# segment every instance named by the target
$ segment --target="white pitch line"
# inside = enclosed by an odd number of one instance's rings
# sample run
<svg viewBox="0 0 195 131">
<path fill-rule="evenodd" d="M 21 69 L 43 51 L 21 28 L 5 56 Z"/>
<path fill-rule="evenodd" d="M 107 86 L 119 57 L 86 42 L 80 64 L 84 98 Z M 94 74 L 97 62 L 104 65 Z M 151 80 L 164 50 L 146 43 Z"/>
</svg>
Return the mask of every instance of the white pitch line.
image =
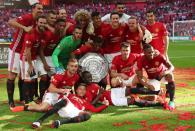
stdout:
<svg viewBox="0 0 195 131">
<path fill-rule="evenodd" d="M 188 58 L 194 58 L 195 56 L 180 56 L 176 57 L 170 57 L 168 58 L 175 59 Z"/>
</svg>

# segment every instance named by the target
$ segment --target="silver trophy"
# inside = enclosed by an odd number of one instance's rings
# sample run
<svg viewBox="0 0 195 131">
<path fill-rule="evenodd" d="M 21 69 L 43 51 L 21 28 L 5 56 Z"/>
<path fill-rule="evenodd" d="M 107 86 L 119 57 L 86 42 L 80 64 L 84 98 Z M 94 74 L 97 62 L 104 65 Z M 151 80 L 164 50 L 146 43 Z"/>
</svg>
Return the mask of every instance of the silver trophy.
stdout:
<svg viewBox="0 0 195 131">
<path fill-rule="evenodd" d="M 107 75 L 109 68 L 107 60 L 101 55 L 96 53 L 89 53 L 85 54 L 80 60 L 79 58 L 79 64 L 82 68 L 82 70 L 89 71 L 92 75 L 92 80 L 93 82 L 97 82 L 97 83 L 99 82 Z"/>
</svg>

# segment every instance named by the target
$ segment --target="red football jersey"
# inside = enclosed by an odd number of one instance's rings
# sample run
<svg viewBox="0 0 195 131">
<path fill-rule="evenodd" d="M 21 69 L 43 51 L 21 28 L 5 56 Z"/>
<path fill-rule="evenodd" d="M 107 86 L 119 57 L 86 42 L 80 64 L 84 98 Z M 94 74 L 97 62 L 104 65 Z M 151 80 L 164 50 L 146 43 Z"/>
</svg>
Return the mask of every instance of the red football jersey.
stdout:
<svg viewBox="0 0 195 131">
<path fill-rule="evenodd" d="M 127 41 L 132 40 L 136 41 L 134 42 L 136 43 L 131 44 L 131 53 L 135 53 L 140 54 L 143 52 L 141 44 L 142 39 L 139 37 L 139 31 L 137 30 L 136 32 L 132 32 L 128 29 L 126 34 L 125 37 L 125 41 L 129 42 Z"/>
<path fill-rule="evenodd" d="M 153 58 L 155 59 L 149 60 L 144 56 L 142 56 L 139 60 L 137 64 L 138 68 L 138 70 L 142 70 L 144 68 L 146 71 L 149 79 L 154 79 L 160 75 L 165 69 L 166 68 L 162 65 L 165 65 L 167 62 L 165 58 L 163 57 L 165 56 L 159 55 L 155 57 Z"/>
<path fill-rule="evenodd" d="M 70 77 L 70 75 L 69 77 L 66 70 L 63 74 L 55 74 L 55 75 L 51 77 L 51 83 L 57 87 L 55 88 L 63 88 L 65 86 L 74 86 L 75 83 L 79 81 L 79 75 L 77 73 Z"/>
<path fill-rule="evenodd" d="M 58 34 L 55 34 L 49 30 L 47 30 L 45 34 L 46 42 L 44 50 L 44 55 L 47 56 L 52 56 L 52 54 L 54 50 L 60 41 L 61 38 L 60 37 Z"/>
<path fill-rule="evenodd" d="M 96 51 L 92 46 L 86 45 L 82 44 L 84 45 L 80 45 L 82 46 L 74 51 L 73 50 L 73 54 L 78 55 L 83 55 L 89 52 L 91 52 L 103 54 L 103 51 L 100 47 L 100 49 Z"/>
<path fill-rule="evenodd" d="M 118 28 L 114 29 L 113 29 L 111 25 L 107 25 L 109 26 L 101 31 L 103 32 L 101 33 L 103 37 L 105 40 L 103 46 L 103 51 L 105 54 L 116 53 L 120 51 L 121 46 L 121 42 L 125 41 L 124 40 L 125 34 L 126 28 L 127 30 L 127 25 L 120 25 Z"/>
<path fill-rule="evenodd" d="M 10 45 L 10 49 L 16 52 L 20 53 L 20 52 L 22 48 L 24 38 L 25 34 L 25 31 L 22 29 L 17 29 L 14 35 L 13 41 Z M 36 22 L 32 15 L 33 14 L 26 14 L 24 15 L 23 15 L 17 18 L 16 21 L 21 24 L 28 27 L 29 26 L 35 26 Z"/>
<path fill-rule="evenodd" d="M 71 101 L 72 104 L 80 110 L 87 110 L 93 112 L 100 112 L 106 108 L 108 107 L 106 105 L 102 105 L 98 107 L 94 107 L 91 103 L 85 100 L 85 98 L 82 98 L 74 94 L 69 94 L 67 98 Z"/>
<path fill-rule="evenodd" d="M 159 22 L 156 22 L 152 25 L 147 24 L 146 27 L 151 33 L 153 37 L 152 40 L 152 42 L 151 43 L 154 48 L 158 50 L 161 54 L 164 54 L 165 48 L 165 43 L 163 39 L 163 37 L 168 35 L 168 32 L 165 25 L 164 24 Z"/>
<path fill-rule="evenodd" d="M 21 60 L 25 59 L 25 49 L 28 48 L 26 47 L 31 48 L 31 59 L 34 60 L 37 58 L 38 54 L 38 52 L 40 45 L 45 45 L 45 35 L 44 33 L 46 32 L 42 33 L 39 32 L 35 29 L 37 28 L 33 28 L 31 32 L 32 33 L 26 33 L 25 36 L 23 43 L 22 49 L 20 54 L 20 58 Z"/>
<path fill-rule="evenodd" d="M 86 89 L 88 90 L 86 90 L 86 94 L 85 97 L 86 95 L 86 100 L 89 102 L 91 102 L 96 98 L 98 94 L 100 89 L 99 85 L 95 83 L 92 83 L 88 85 Z"/>
<path fill-rule="evenodd" d="M 129 76 L 130 77 L 135 74 L 134 64 L 137 62 L 141 55 L 132 53 L 130 53 L 129 58 L 126 60 L 122 60 L 122 55 L 115 56 L 112 62 L 111 69 L 111 70 L 115 70 L 119 73 L 123 73 Z"/>
<path fill-rule="evenodd" d="M 103 92 L 99 100 L 101 102 L 105 101 L 103 100 L 105 99 L 109 101 L 109 105 L 113 105 L 111 97 L 111 91 L 109 90 L 107 90 Z"/>
<path fill-rule="evenodd" d="M 105 28 L 110 28 L 109 25 L 109 24 L 102 22 L 99 28 L 95 28 L 94 31 L 95 36 L 102 36 L 104 34 L 101 34 L 105 32 L 103 31 L 108 29 Z"/>
<path fill-rule="evenodd" d="M 78 97 L 74 94 L 69 94 L 67 98 L 69 99 L 74 106 L 80 110 L 85 110 L 84 103 L 84 101 L 80 98 Z"/>
</svg>

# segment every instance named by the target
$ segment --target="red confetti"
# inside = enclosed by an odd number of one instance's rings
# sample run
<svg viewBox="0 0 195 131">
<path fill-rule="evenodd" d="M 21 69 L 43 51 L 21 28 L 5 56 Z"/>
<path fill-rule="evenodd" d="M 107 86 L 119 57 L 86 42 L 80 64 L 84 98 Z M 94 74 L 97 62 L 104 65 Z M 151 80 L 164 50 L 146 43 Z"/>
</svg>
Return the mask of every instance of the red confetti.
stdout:
<svg viewBox="0 0 195 131">
<path fill-rule="evenodd" d="M 150 126 L 152 130 L 157 131 L 163 131 L 167 130 L 166 127 L 166 125 L 162 123 L 160 124 L 154 124 Z"/>
<path fill-rule="evenodd" d="M 5 78 L 7 78 L 8 75 L 6 74 L 0 74 L 0 79 Z"/>
<path fill-rule="evenodd" d="M 189 120 L 193 119 L 193 115 L 189 112 L 184 112 L 186 113 L 179 114 L 179 120 Z"/>
<path fill-rule="evenodd" d="M 122 123 L 113 123 L 113 126 L 119 127 L 125 125 Z"/>
<path fill-rule="evenodd" d="M 144 126 L 142 127 L 147 127 L 147 121 L 146 120 L 142 120 L 141 122 L 140 120 L 140 125 Z"/>
<path fill-rule="evenodd" d="M 192 128 L 192 126 L 188 125 L 184 126 L 180 126 L 174 129 L 174 131 L 185 131 L 190 128 Z"/>
<path fill-rule="evenodd" d="M 189 85 L 186 83 L 177 83 L 176 86 L 183 87 L 187 87 Z"/>
<path fill-rule="evenodd" d="M 132 125 L 134 123 L 130 121 L 126 121 L 124 122 L 123 123 L 123 124 Z"/>
</svg>

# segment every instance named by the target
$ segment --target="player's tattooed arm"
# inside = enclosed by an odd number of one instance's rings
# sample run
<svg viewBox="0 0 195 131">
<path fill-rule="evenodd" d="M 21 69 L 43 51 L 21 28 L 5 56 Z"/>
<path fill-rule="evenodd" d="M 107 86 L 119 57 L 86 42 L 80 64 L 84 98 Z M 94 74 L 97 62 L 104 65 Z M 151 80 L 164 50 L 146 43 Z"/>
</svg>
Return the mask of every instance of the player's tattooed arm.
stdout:
<svg viewBox="0 0 195 131">
<path fill-rule="evenodd" d="M 143 38 L 143 32 L 140 24 L 138 22 L 138 28 L 140 40 L 144 39 Z"/>
<path fill-rule="evenodd" d="M 24 55 L 26 56 L 26 59 L 29 65 L 28 73 L 30 74 L 33 73 L 34 69 L 32 62 L 31 55 L 31 48 L 30 47 L 26 47 Z"/>
<path fill-rule="evenodd" d="M 99 92 L 95 99 L 90 103 L 94 105 L 95 104 L 96 104 L 102 95 L 102 94 L 104 91 L 104 89 L 102 88 L 100 88 Z"/>
<path fill-rule="evenodd" d="M 119 77 L 125 80 L 129 79 L 128 78 L 128 76 L 127 75 L 123 73 L 119 73 L 115 70 L 111 70 L 111 78 L 114 78 Z"/>
<path fill-rule="evenodd" d="M 39 55 L 41 59 L 42 63 L 43 61 L 44 68 L 46 71 L 50 71 L 50 66 L 47 64 L 44 53 L 44 48 L 45 48 L 42 44 L 39 48 Z"/>
<path fill-rule="evenodd" d="M 33 26 L 25 26 L 21 24 L 18 22 L 17 21 L 15 18 L 14 19 L 10 19 L 8 22 L 8 24 L 16 28 L 18 28 L 22 29 L 26 32 L 28 33 L 29 32 L 32 30 Z"/>
<path fill-rule="evenodd" d="M 174 67 L 169 61 L 165 61 L 164 64 L 168 69 L 167 70 L 163 72 L 162 77 L 168 75 L 166 74 L 170 74 L 174 71 Z"/>
<path fill-rule="evenodd" d="M 165 52 L 164 53 L 167 61 L 168 60 L 169 62 L 168 54 L 169 40 L 168 34 L 167 36 L 166 34 L 163 38 L 163 39 L 165 43 Z"/>
</svg>

